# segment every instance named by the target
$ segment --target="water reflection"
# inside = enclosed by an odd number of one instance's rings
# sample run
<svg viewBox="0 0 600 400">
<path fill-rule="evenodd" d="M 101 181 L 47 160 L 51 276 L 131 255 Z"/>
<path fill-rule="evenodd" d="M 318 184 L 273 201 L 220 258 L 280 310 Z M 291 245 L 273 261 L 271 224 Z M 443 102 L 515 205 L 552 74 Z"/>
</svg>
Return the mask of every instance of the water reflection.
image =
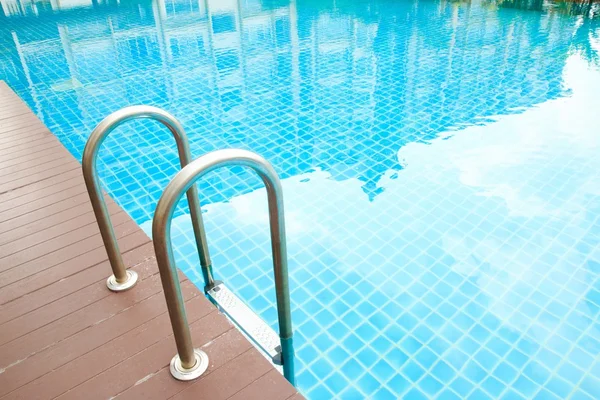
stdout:
<svg viewBox="0 0 600 400">
<path fill-rule="evenodd" d="M 0 78 L 9 82 L 77 157 L 92 127 L 108 113 L 126 105 L 144 103 L 164 107 L 179 117 L 190 134 L 195 157 L 215 148 L 244 147 L 265 155 L 284 179 L 301 388 L 313 399 L 330 398 L 334 393 L 391 398 L 413 394 L 485 397 L 598 397 L 599 312 L 598 139 L 593 110 L 598 109 L 600 24 L 594 3 L 399 1 L 136 1 L 116 3 L 2 2 L 6 16 L 0 26 Z M 222 170 L 200 185 L 217 273 L 271 324 L 275 321 L 264 205 L 260 182 L 241 171 Z M 138 222 L 147 225 L 161 191 L 178 168 L 171 137 L 146 121 L 125 126 L 108 139 L 102 156 L 102 179 L 111 194 Z M 174 224 L 177 257 L 189 276 L 199 278 L 186 215 Z"/>
<path fill-rule="evenodd" d="M 577 22 L 553 12 L 566 7 L 547 8 L 547 14 L 533 14 L 525 18 L 501 10 L 508 2 L 494 3 L 500 10 L 446 1 L 440 3 L 343 1 L 329 4 L 311 1 L 262 3 L 257 1 L 138 1 L 117 3 L 82 1 L 50 2 L 3 2 L 4 11 L 9 17 L 0 32 L 3 49 L 0 76 L 18 91 L 78 157 L 89 130 L 106 114 L 130 103 L 150 103 L 168 108 L 183 119 L 192 136 L 194 154 L 225 146 L 248 147 L 260 152 L 280 166 L 284 177 L 318 168 L 332 172 L 333 179 L 356 177 L 363 182 L 362 190 L 371 201 L 382 191 L 379 181 L 385 172 L 402 169 L 395 152 L 406 143 L 431 140 L 443 131 L 486 122 L 485 117 L 513 112 L 562 95 L 561 72 L 570 50 L 575 48 L 591 59 L 597 55 L 589 41 L 597 28 L 596 19 Z M 156 148 L 122 140 L 105 162 L 117 169 L 104 173 L 105 181 L 114 181 L 136 195 L 146 217 L 150 219 L 157 192 L 117 177 L 120 172 L 156 167 L 157 162 L 169 177 L 175 170 L 174 154 L 171 148 Z M 222 188 L 209 195 L 209 201 L 219 201 L 257 186 L 240 183 L 230 188 Z"/>
</svg>

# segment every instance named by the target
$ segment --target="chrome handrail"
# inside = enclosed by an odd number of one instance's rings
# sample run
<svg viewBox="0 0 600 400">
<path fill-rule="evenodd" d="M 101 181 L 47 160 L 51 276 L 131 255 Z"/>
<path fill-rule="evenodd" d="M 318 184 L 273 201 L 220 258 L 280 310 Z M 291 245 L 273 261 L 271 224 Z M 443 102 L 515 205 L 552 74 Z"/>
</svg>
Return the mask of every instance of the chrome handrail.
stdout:
<svg viewBox="0 0 600 400">
<path fill-rule="evenodd" d="M 156 120 L 166 126 L 173 135 L 175 139 L 182 168 L 191 162 L 191 156 L 188 139 L 182 126 L 174 116 L 158 108 L 150 106 L 132 106 L 124 108 L 113 113 L 100 122 L 90 135 L 88 139 L 83 153 L 82 162 L 83 175 L 90 199 L 103 241 L 107 252 L 113 275 L 107 279 L 107 285 L 110 290 L 117 292 L 127 290 L 134 286 L 138 279 L 136 271 L 126 270 L 101 189 L 101 185 L 97 173 L 97 159 L 100 146 L 109 134 L 118 126 L 124 122 L 134 119 L 145 118 Z M 187 195 L 190 212 L 202 269 L 206 279 L 211 279 L 211 265 L 206 238 L 203 228 L 202 218 L 197 191 L 195 185 L 189 188 Z"/>
<path fill-rule="evenodd" d="M 281 185 L 277 174 L 269 163 L 263 158 L 250 151 L 231 149 L 211 152 L 195 160 L 181 170 L 167 186 L 157 204 L 152 226 L 152 234 L 155 251 L 178 353 L 171 362 L 171 373 L 176 379 L 189 380 L 196 378 L 203 373 L 208 362 L 206 353 L 193 347 L 171 243 L 171 222 L 175 208 L 184 191 L 188 190 L 201 176 L 212 170 L 226 166 L 244 166 L 252 168 L 262 179 L 267 191 L 275 282 L 282 360 L 284 375 L 289 382 L 294 384 L 294 362 L 293 339 L 290 305 L 283 201 Z"/>
</svg>

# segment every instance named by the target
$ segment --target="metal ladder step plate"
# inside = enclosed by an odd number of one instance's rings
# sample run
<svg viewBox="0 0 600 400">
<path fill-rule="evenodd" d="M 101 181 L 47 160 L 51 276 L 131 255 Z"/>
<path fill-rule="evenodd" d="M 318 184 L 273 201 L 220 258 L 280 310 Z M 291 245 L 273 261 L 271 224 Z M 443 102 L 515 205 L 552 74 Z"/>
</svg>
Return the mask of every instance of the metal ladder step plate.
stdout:
<svg viewBox="0 0 600 400">
<path fill-rule="evenodd" d="M 223 283 L 219 283 L 207 292 L 210 298 L 247 336 L 255 342 L 257 346 L 269 356 L 275 365 L 282 365 L 280 340 L 278 334 L 255 313 L 240 299 L 226 287 Z"/>
</svg>

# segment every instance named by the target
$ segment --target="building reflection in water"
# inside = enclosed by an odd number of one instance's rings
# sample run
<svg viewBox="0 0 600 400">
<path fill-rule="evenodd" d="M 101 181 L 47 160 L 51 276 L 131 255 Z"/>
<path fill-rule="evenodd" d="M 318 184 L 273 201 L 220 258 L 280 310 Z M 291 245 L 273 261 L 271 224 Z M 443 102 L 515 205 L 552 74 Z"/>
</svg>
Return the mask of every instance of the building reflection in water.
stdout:
<svg viewBox="0 0 600 400">
<path fill-rule="evenodd" d="M 28 3 L 1 0 L 5 16 L 0 23 L 0 78 L 8 81 L 77 158 L 92 128 L 109 113 L 130 104 L 152 104 L 172 111 L 189 131 L 194 157 L 218 148 L 239 147 L 254 150 L 270 160 L 284 180 L 299 387 L 311 398 L 322 399 L 347 387 L 371 394 L 385 385 L 395 392 L 385 398 L 410 397 L 401 386 L 418 387 L 430 396 L 444 385 L 411 360 L 412 372 L 395 363 L 407 354 L 386 352 L 396 342 L 420 363 L 425 358 L 461 370 L 455 382 L 473 381 L 472 398 L 489 381 L 497 395 L 530 386 L 529 399 L 539 387 L 560 388 L 565 399 L 579 387 L 595 395 L 599 388 L 562 380 L 574 376 L 557 369 L 559 361 L 592 378 L 591 366 L 600 352 L 597 318 L 600 313 L 598 242 L 600 203 L 594 116 L 587 109 L 598 109 L 600 28 L 595 5 L 526 1 L 485 2 L 340 0 L 245 1 L 241 0 L 153 1 Z M 217 274 L 269 323 L 276 322 L 268 235 L 262 186 L 254 176 L 224 169 L 200 183 L 206 225 Z M 178 168 L 176 151 L 169 134 L 147 120 L 121 126 L 103 145 L 101 171 L 105 188 L 147 232 L 158 197 Z M 189 219 L 184 215 L 172 224 L 178 266 L 201 286 Z"/>
<path fill-rule="evenodd" d="M 87 136 L 98 120 L 121 106 L 143 103 L 167 108 L 181 118 L 190 133 L 195 156 L 219 147 L 247 147 L 272 160 L 284 177 L 318 168 L 329 172 L 334 180 L 358 178 L 367 197 L 372 200 L 383 190 L 378 183 L 383 174 L 403 168 L 396 154 L 405 143 L 426 141 L 468 125 L 484 123 L 496 115 L 515 112 L 562 95 L 561 74 L 567 56 L 574 47 L 594 57 L 589 38 L 598 21 L 584 17 L 579 25 L 551 10 L 594 16 L 592 8 L 555 5 L 549 11 L 524 20 L 505 7 L 538 9 L 543 3 L 506 1 L 472 5 L 468 2 L 400 2 L 380 12 L 379 2 L 347 2 L 229 0 L 96 2 L 91 0 L 54 0 L 49 3 L 1 0 L 5 17 L 1 34 L 0 76 L 20 93 L 77 157 Z M 149 219 L 163 183 L 177 170 L 174 150 L 155 142 L 125 138 L 103 158 L 112 170 L 104 172 L 106 181 L 124 194 L 133 193 Z M 241 177 L 229 187 L 207 192 L 208 201 L 222 201 L 234 193 L 253 189 L 258 182 Z M 159 183 L 155 174 L 144 179 L 127 182 L 122 176 L 159 167 L 164 173 Z"/>
</svg>

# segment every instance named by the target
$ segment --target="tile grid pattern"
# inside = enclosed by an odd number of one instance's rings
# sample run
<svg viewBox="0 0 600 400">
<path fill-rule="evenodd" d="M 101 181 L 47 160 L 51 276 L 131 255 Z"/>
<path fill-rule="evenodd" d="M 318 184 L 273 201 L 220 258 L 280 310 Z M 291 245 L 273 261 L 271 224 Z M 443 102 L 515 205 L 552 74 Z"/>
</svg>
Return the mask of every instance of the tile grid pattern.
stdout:
<svg viewBox="0 0 600 400">
<path fill-rule="evenodd" d="M 458 140 L 462 129 L 493 124 L 503 115 L 523 113 L 545 102 L 566 96 L 562 73 L 568 56 L 591 40 L 574 35 L 574 19 L 554 15 L 490 9 L 480 6 L 375 2 L 372 7 L 358 1 L 334 11 L 289 6 L 268 10 L 253 3 L 240 11 L 211 16 L 212 33 L 204 9 L 166 15 L 161 26 L 148 6 L 143 13 L 122 9 L 111 18 L 111 30 L 89 31 L 89 25 L 106 23 L 94 15 L 67 24 L 76 71 L 62 63 L 65 34 L 57 40 L 53 21 L 31 28 L 33 38 L 51 38 L 46 55 L 22 42 L 32 84 L 27 85 L 15 57 L 0 61 L 4 75 L 78 158 L 90 129 L 105 115 L 125 105 L 147 103 L 171 110 L 189 131 L 194 156 L 223 147 L 243 147 L 265 155 L 290 185 L 291 211 L 314 223 L 307 235 L 290 228 L 289 251 L 300 388 L 310 398 L 392 398 L 400 395 L 409 398 L 596 398 L 600 396 L 599 331 L 598 197 L 590 196 L 578 203 L 579 211 L 544 219 L 510 216 L 503 200 L 464 185 L 450 168 L 434 169 L 420 163 L 418 172 L 397 154 L 402 147 Z M 200 184 L 216 273 L 273 327 L 277 326 L 266 224 L 236 222 L 226 207 L 243 207 L 236 200 L 261 195 L 260 181 L 239 169 L 217 171 Z M 102 180 L 113 197 L 139 224 L 149 220 L 161 190 L 177 170 L 176 153 L 168 133 L 149 122 L 135 122 L 121 128 L 106 142 L 102 154 Z M 591 164 L 588 154 L 566 144 L 559 154 L 569 161 L 546 170 L 540 161 L 514 189 L 543 197 L 547 203 L 566 204 L 588 193 L 571 192 L 575 181 L 580 189 L 599 180 L 578 166 Z M 173 237 L 179 265 L 193 281 L 202 286 L 183 199 Z M 359 188 L 341 200 L 319 182 L 323 177 L 338 189 Z M 597 22 L 583 22 L 592 36 L 597 34 Z M 119 65 L 91 76 L 97 65 Z M 384 211 L 384 218 L 376 218 L 374 207 Z M 252 214 L 264 211 L 251 205 Z M 192 34 L 177 24 L 194 28 Z"/>
</svg>

